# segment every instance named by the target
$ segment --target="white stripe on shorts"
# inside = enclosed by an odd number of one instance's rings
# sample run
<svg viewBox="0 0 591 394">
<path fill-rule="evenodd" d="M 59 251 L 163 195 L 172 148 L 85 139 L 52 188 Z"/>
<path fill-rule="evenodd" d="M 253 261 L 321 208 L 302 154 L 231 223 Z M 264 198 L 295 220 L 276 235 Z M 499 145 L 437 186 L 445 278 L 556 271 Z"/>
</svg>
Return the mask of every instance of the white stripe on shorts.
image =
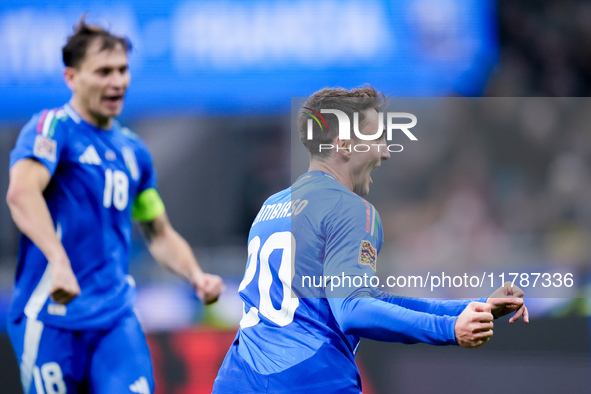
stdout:
<svg viewBox="0 0 591 394">
<path fill-rule="evenodd" d="M 27 320 L 26 322 L 23 347 L 23 351 L 20 368 L 21 376 L 21 381 L 25 394 L 29 393 L 40 342 L 41 335 L 44 327 L 43 323 L 37 320 L 37 316 L 43 307 L 48 297 L 51 286 L 50 264 L 48 263 L 42 276 L 26 305 L 24 311 Z M 58 222 L 56 232 L 60 241 L 62 237 L 60 224 Z"/>
</svg>

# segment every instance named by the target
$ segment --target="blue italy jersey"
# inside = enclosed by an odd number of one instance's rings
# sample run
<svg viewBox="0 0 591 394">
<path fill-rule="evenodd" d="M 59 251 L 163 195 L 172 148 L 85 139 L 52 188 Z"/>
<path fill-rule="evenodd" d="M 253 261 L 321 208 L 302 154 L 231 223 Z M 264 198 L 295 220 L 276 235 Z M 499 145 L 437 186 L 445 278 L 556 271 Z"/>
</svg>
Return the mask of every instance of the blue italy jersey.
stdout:
<svg viewBox="0 0 591 394">
<path fill-rule="evenodd" d="M 320 171 L 312 171 L 301 176 L 291 187 L 272 196 L 266 201 L 253 223 L 248 240 L 248 261 L 244 278 L 238 290 L 244 304 L 244 313 L 236 339 L 224 361 L 214 385 L 214 393 L 284 392 L 359 393 L 361 389 L 359 373 L 354 360 L 360 337 L 408 343 L 425 342 L 438 345 L 455 343 L 454 321 L 469 301 L 436 301 L 402 298 L 380 292 L 370 284 L 375 274 L 378 254 L 383 243 L 383 231 L 380 217 L 372 205 L 346 188 L 331 175 Z"/>
<path fill-rule="evenodd" d="M 44 255 L 25 235 L 21 236 L 14 294 L 10 317 L 15 320 L 24 313 L 30 318 L 37 319 L 48 325 L 72 329 L 107 328 L 119 317 L 131 310 L 134 292 L 127 275 L 132 230 L 131 217 L 135 198 L 143 191 L 155 187 L 155 176 L 150 155 L 145 145 L 137 136 L 115 123 L 111 130 L 99 129 L 85 122 L 68 104 L 58 109 L 44 111 L 36 116 L 22 129 L 10 158 L 10 167 L 22 159 L 32 158 L 44 164 L 51 174 L 51 181 L 43 193 L 60 239 L 70 260 L 72 268 L 79 283 L 81 294 L 65 306 L 54 303 L 49 299 L 50 280 L 49 265 Z"/>
<path fill-rule="evenodd" d="M 377 256 L 383 241 L 382 225 L 377 211 L 370 203 L 347 189 L 328 174 L 317 171 L 305 174 L 291 187 L 269 198 L 264 204 L 252 226 L 248 246 L 249 260 L 239 293 L 244 302 L 245 314 L 240 324 L 238 352 L 256 371 L 265 374 L 282 372 L 308 359 L 313 359 L 316 365 L 334 365 L 333 376 L 320 376 L 320 381 L 348 380 L 347 385 L 358 380 L 354 357 L 359 337 L 343 333 L 333 315 L 324 290 L 324 282 L 331 277 L 372 277 L 375 273 Z"/>
</svg>

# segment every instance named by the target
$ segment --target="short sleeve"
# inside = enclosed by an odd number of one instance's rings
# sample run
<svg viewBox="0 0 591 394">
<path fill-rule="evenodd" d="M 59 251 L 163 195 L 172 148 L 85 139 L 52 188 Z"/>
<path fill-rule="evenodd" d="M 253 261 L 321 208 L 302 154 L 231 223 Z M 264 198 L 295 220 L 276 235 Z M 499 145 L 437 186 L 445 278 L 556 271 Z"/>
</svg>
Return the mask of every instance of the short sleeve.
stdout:
<svg viewBox="0 0 591 394">
<path fill-rule="evenodd" d="M 138 195 L 139 195 L 144 191 L 148 189 L 156 189 L 157 178 L 155 170 L 154 170 L 152 157 L 146 145 L 140 140 L 138 140 L 137 157 L 139 170 Z"/>
<path fill-rule="evenodd" d="M 325 276 L 351 277 L 358 276 L 365 276 L 370 277 L 374 276 L 377 266 L 377 258 L 383 242 L 383 232 L 381 223 L 378 213 L 370 203 L 360 197 L 342 194 L 336 206 L 327 217 L 325 225 L 326 243 L 324 271 Z"/>
<path fill-rule="evenodd" d="M 36 115 L 22 128 L 14 148 L 10 155 L 10 168 L 19 160 L 30 158 L 37 160 L 46 166 L 52 176 L 55 172 L 61 154 L 67 141 L 66 134 L 67 130 L 59 126 L 60 120 L 60 112 L 55 110 L 46 110 L 41 113 Z"/>
</svg>

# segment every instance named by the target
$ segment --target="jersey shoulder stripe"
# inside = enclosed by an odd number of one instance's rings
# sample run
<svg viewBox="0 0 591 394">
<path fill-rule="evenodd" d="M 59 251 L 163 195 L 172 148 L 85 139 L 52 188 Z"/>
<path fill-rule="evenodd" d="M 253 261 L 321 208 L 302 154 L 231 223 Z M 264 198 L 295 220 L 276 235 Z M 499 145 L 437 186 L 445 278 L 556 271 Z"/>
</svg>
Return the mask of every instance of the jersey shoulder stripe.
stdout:
<svg viewBox="0 0 591 394">
<path fill-rule="evenodd" d="M 37 133 L 42 135 L 45 137 L 49 137 L 53 136 L 54 131 L 57 120 L 55 116 L 57 110 L 54 109 L 50 110 L 46 110 L 44 111 L 40 120 L 37 126 Z"/>
<path fill-rule="evenodd" d="M 69 107 L 63 107 L 58 109 L 45 109 L 41 114 L 36 126 L 36 133 L 45 137 L 53 139 L 57 126 L 60 121 L 64 121 L 70 118 L 67 109 Z"/>
<path fill-rule="evenodd" d="M 366 227 L 365 231 L 368 232 L 370 232 L 370 225 L 371 221 L 370 216 L 370 206 L 368 202 L 364 199 L 363 200 L 366 206 Z"/>
<path fill-rule="evenodd" d="M 41 134 L 43 129 L 43 126 L 45 122 L 45 120 L 49 111 L 47 109 L 42 112 L 42 113 L 37 124 L 36 130 L 37 134 Z"/>
</svg>

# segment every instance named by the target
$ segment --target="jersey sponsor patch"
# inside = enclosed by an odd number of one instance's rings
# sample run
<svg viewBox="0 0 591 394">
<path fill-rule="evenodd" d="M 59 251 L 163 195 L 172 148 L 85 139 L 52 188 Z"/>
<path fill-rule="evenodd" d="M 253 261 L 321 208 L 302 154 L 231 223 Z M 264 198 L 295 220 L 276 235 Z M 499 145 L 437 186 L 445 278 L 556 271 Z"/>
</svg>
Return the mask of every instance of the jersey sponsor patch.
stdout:
<svg viewBox="0 0 591 394">
<path fill-rule="evenodd" d="M 359 264 L 364 265 L 369 265 L 374 271 L 376 270 L 377 252 L 376 248 L 374 248 L 370 242 L 366 240 L 362 240 L 360 245 L 359 258 Z"/>
<path fill-rule="evenodd" d="M 42 135 L 37 135 L 35 139 L 33 153 L 36 157 L 40 158 L 44 158 L 52 162 L 56 162 L 57 143 L 56 141 Z"/>
</svg>

